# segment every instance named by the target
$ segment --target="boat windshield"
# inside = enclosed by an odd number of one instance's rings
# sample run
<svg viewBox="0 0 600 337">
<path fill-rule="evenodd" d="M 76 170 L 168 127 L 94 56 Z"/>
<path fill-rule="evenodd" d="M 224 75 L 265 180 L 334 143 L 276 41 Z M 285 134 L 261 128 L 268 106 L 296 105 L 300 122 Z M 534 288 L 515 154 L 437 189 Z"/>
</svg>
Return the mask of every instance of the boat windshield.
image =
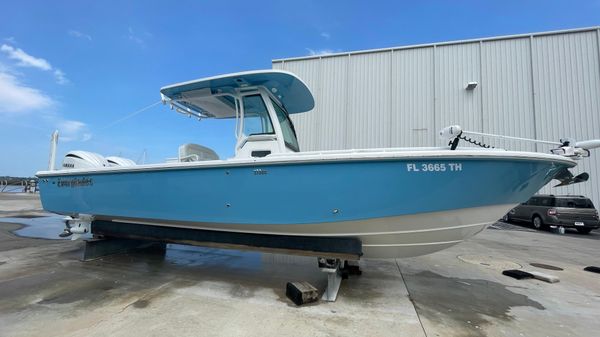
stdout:
<svg viewBox="0 0 600 337">
<path fill-rule="evenodd" d="M 274 134 L 274 129 L 265 104 L 260 94 L 243 96 L 244 119 L 243 120 L 243 132 L 246 136 L 266 134 Z"/>
<path fill-rule="evenodd" d="M 295 130 L 293 124 L 290 119 L 288 114 L 272 99 L 271 100 L 272 104 L 274 108 L 283 133 L 284 141 L 287 147 L 296 152 L 300 152 Z"/>
</svg>

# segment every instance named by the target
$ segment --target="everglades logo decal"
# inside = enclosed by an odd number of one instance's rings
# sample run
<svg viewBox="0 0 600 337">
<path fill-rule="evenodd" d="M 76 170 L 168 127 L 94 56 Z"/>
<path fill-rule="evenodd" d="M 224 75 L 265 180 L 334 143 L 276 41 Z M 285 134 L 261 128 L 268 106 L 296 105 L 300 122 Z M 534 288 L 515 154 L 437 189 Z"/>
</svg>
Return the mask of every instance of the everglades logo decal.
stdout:
<svg viewBox="0 0 600 337">
<path fill-rule="evenodd" d="M 78 187 L 92 186 L 94 181 L 90 178 L 75 178 L 73 179 L 68 179 L 64 180 L 58 179 L 57 186 L 60 187 L 69 187 L 73 188 Z"/>
</svg>

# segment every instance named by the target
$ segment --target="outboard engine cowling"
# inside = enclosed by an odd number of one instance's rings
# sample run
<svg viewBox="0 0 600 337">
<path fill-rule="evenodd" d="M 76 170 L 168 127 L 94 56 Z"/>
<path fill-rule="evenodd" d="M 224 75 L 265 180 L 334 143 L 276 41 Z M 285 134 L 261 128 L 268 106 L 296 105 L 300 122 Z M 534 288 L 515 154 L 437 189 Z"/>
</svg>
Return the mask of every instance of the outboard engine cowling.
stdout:
<svg viewBox="0 0 600 337">
<path fill-rule="evenodd" d="M 110 157 L 106 157 L 107 163 L 108 161 L 109 166 L 113 167 L 117 166 L 121 167 L 128 166 L 135 166 L 136 164 L 133 160 L 126 158 L 115 156 L 108 156 Z"/>
<path fill-rule="evenodd" d="M 101 155 L 96 153 L 84 151 L 71 151 L 66 154 L 63 160 L 61 168 L 62 170 L 73 169 L 98 168 L 104 167 L 108 167 L 109 165 L 108 161 Z"/>
</svg>

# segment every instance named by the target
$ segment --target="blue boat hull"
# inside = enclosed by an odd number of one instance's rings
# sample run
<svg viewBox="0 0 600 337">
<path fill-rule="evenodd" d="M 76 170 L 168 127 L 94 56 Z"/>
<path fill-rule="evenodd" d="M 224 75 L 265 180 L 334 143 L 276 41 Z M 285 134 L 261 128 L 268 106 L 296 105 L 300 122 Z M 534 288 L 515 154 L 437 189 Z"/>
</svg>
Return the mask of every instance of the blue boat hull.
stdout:
<svg viewBox="0 0 600 337">
<path fill-rule="evenodd" d="M 59 214 L 89 214 L 101 219 L 218 230 L 293 235 L 358 236 L 364 241 L 366 257 L 398 257 L 419 255 L 445 248 L 475 234 L 516 204 L 526 200 L 552 179 L 559 169 L 574 165 L 558 160 L 528 160 L 520 158 L 399 158 L 384 160 L 319 161 L 292 163 L 263 163 L 198 167 L 177 167 L 75 174 L 58 171 L 41 176 L 40 191 L 44 209 Z M 410 248 L 415 241 L 421 250 Z"/>
</svg>

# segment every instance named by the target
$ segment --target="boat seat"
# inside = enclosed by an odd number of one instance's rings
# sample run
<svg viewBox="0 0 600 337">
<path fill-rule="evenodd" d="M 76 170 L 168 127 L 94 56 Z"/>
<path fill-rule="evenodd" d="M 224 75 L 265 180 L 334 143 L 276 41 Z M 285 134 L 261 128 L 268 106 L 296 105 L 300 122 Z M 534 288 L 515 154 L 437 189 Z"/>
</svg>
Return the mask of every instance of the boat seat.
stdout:
<svg viewBox="0 0 600 337">
<path fill-rule="evenodd" d="M 197 144 L 189 143 L 180 146 L 178 152 L 178 158 L 179 162 L 207 161 L 208 160 L 219 160 L 219 156 L 211 149 Z"/>
</svg>

